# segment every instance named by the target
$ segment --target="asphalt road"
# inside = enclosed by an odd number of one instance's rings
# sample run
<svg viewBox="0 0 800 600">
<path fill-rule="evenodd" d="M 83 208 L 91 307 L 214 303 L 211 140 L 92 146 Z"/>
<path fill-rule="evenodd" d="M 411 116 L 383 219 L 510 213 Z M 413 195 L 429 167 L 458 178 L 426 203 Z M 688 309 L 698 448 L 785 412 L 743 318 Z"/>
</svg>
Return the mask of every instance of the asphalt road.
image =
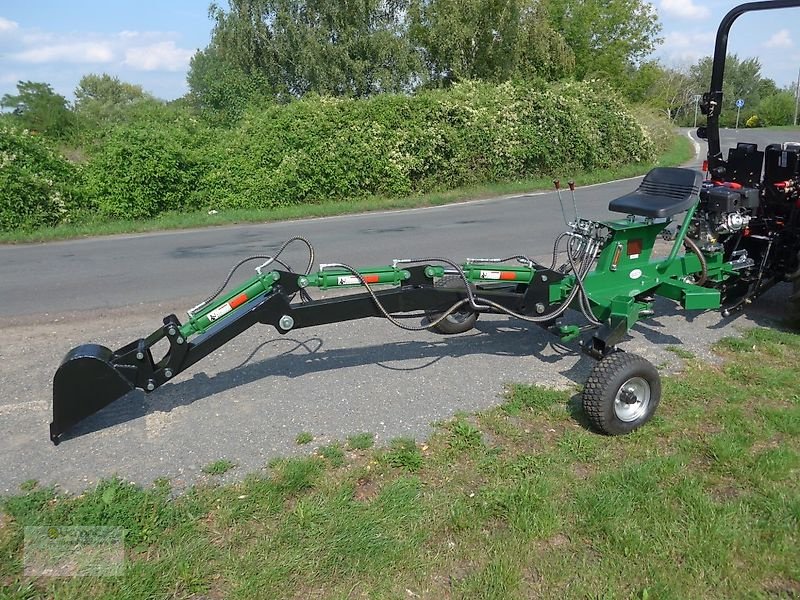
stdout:
<svg viewBox="0 0 800 600">
<path fill-rule="evenodd" d="M 271 457 L 302 452 L 359 431 L 376 432 L 381 443 L 400 435 L 420 438 L 430 431 L 429 424 L 458 412 L 479 410 L 500 402 L 507 382 L 535 382 L 566 387 L 583 381 L 592 363 L 538 329 L 500 317 L 482 317 L 473 333 L 447 338 L 428 332 L 408 333 L 376 318 L 277 335 L 270 327 L 250 330 L 151 395 L 134 392 L 87 421 L 74 436 L 55 448 L 47 441 L 52 377 L 65 351 L 89 340 L 115 348 L 157 329 L 164 314 L 180 313 L 207 295 L 241 256 L 274 251 L 284 239 L 300 233 L 314 243 L 318 262 L 345 262 L 356 265 L 389 264 L 393 258 L 443 256 L 454 259 L 522 253 L 543 258 L 550 252 L 555 235 L 564 228 L 555 194 L 545 192 L 441 207 L 279 223 L 91 239 L 38 245 L 0 246 L 0 453 L 3 457 L 0 491 L 12 491 L 29 478 L 75 491 L 113 473 L 142 484 L 164 475 L 180 486 L 203 480 L 202 466 L 222 457 L 239 464 L 226 478 L 235 478 L 262 468 Z M 708 347 L 715 340 L 753 322 L 763 323 L 781 312 L 785 290 L 777 288 L 748 313 L 724 322 L 717 313 L 687 315 L 664 303 L 664 313 L 640 325 L 625 347 L 668 369 L 680 368 L 680 361 L 664 347 L 674 344 L 711 359 Z M 608 201 L 637 187 L 638 178 L 579 189 L 577 199 L 582 216 L 605 218 Z M 723 146 L 736 140 L 765 143 L 800 139 L 800 132 L 723 131 Z M 311 431 L 316 439 L 310 447 L 299 447 L 293 442 L 299 431 Z M 287 253 L 290 262 L 300 268 L 306 258 L 301 251 Z M 556 173 L 564 181 L 570 173 Z"/>
</svg>

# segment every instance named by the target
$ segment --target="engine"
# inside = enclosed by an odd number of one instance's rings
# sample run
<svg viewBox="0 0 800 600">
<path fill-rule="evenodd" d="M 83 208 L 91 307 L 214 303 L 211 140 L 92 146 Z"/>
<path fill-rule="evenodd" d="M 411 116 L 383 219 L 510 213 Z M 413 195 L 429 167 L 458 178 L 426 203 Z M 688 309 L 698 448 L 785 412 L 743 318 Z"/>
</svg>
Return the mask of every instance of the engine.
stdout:
<svg viewBox="0 0 800 600">
<path fill-rule="evenodd" d="M 760 191 L 755 188 L 747 188 L 736 182 L 716 182 L 710 181 L 705 183 L 700 195 L 701 201 L 693 219 L 690 235 L 704 251 L 720 251 L 730 236 L 745 231 L 753 218 L 757 215 L 760 202 Z"/>
<path fill-rule="evenodd" d="M 723 172 L 724 178 L 707 180 L 700 194 L 700 202 L 691 223 L 689 234 L 703 252 L 723 251 L 725 260 L 741 274 L 736 285 L 721 284 L 720 289 L 729 302 L 745 301 L 756 296 L 775 283 L 796 278 L 800 268 L 800 143 L 769 144 L 763 152 L 754 144 L 740 143 L 730 150 Z"/>
</svg>

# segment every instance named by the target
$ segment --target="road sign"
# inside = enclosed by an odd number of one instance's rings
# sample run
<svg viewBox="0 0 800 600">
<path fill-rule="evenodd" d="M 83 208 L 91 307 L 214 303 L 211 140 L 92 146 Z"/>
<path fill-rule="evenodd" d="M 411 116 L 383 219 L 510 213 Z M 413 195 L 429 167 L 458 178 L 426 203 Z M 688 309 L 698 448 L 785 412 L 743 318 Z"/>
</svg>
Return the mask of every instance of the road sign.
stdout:
<svg viewBox="0 0 800 600">
<path fill-rule="evenodd" d="M 743 107 L 745 103 L 743 99 L 737 99 L 736 104 L 737 108 L 741 108 Z"/>
</svg>

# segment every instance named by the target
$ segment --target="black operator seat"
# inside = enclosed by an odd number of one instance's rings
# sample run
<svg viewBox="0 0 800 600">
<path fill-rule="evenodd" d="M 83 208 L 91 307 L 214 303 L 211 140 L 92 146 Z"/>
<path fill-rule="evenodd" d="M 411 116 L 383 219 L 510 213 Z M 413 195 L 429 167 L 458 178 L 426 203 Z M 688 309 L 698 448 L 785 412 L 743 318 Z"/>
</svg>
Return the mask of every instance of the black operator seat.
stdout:
<svg viewBox="0 0 800 600">
<path fill-rule="evenodd" d="M 622 213 L 651 218 L 666 218 L 680 213 L 691 207 L 697 201 L 703 178 L 701 172 L 690 169 L 670 167 L 658 167 L 653 169 L 646 175 L 638 188 L 634 191 L 611 201 L 608 210 Z"/>
</svg>

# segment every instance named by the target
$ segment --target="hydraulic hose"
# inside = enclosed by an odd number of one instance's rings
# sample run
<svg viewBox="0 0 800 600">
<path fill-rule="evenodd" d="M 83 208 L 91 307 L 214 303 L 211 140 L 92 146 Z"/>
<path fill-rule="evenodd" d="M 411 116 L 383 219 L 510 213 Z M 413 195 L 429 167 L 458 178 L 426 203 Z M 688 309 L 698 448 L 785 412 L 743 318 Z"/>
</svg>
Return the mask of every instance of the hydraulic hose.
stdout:
<svg viewBox="0 0 800 600">
<path fill-rule="evenodd" d="M 684 239 L 684 245 L 688 247 L 697 257 L 701 266 L 701 276 L 695 283 L 695 285 L 702 286 L 707 281 L 708 271 L 708 266 L 707 261 L 701 250 L 693 240 L 687 236 Z"/>
<path fill-rule="evenodd" d="M 292 270 L 278 258 L 291 243 L 296 241 L 300 241 L 306 245 L 309 251 L 309 261 L 304 275 L 308 275 L 313 265 L 315 253 L 313 247 L 309 241 L 301 236 L 294 236 L 283 243 L 274 255 L 252 255 L 241 260 L 232 268 L 223 282 L 212 294 L 187 312 L 190 316 L 207 305 L 217 297 L 226 287 L 237 270 L 244 264 L 253 260 L 262 260 L 266 261 L 258 268 L 263 268 L 273 262 L 276 262 L 288 271 Z M 304 301 L 308 298 L 307 293 L 301 289 L 301 295 Z"/>
</svg>

